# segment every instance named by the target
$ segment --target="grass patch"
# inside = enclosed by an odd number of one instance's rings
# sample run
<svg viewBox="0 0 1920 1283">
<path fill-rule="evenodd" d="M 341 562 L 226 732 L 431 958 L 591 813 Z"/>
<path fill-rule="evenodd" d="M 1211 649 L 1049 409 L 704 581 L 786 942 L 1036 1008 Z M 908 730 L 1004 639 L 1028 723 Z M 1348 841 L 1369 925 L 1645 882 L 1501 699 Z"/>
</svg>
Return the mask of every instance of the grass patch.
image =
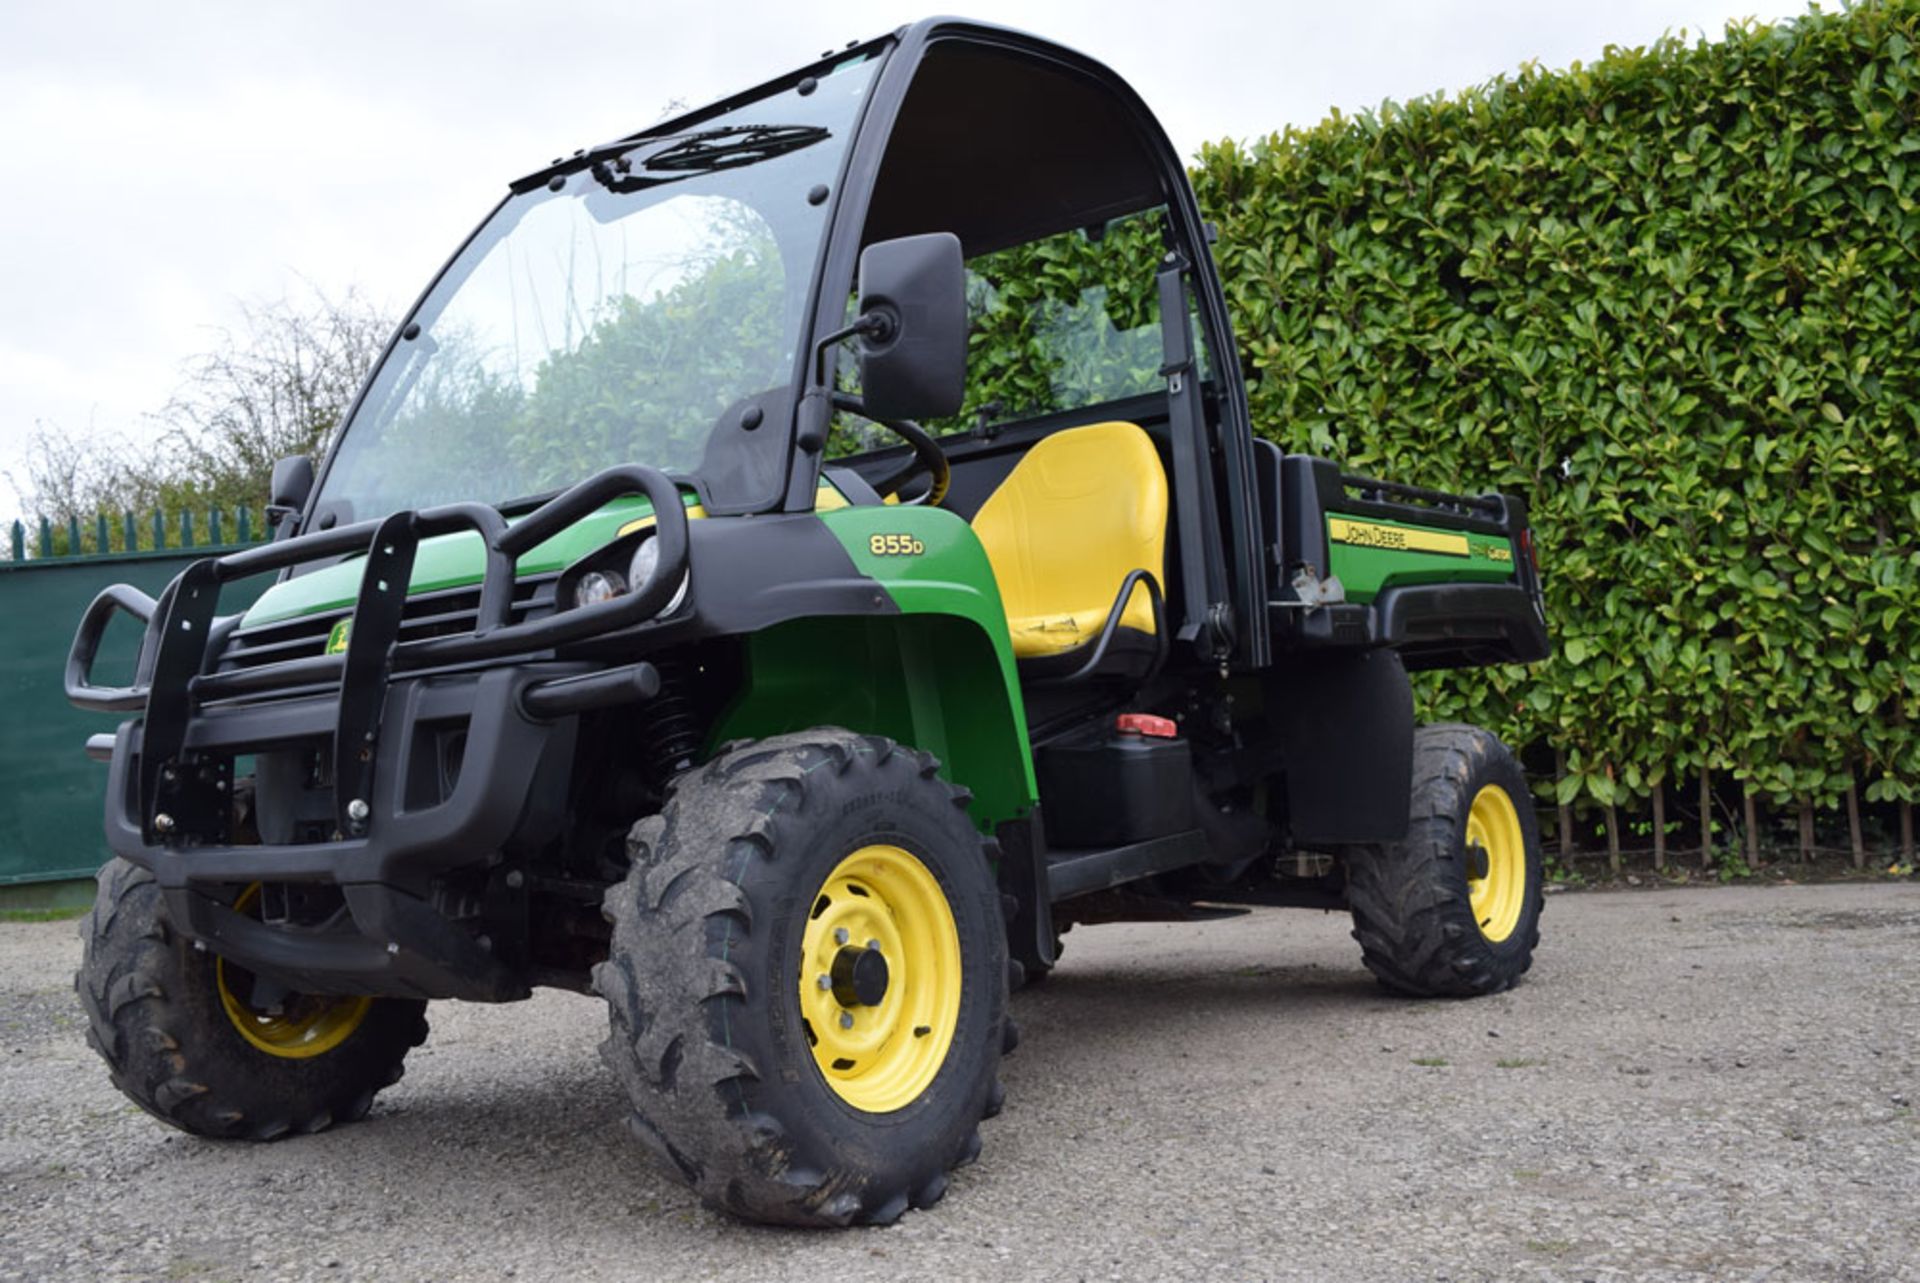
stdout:
<svg viewBox="0 0 1920 1283">
<path fill-rule="evenodd" d="M 1524 1244 L 1528 1250 L 1552 1256 L 1563 1256 L 1573 1251 L 1573 1244 L 1566 1240 L 1529 1240 Z"/>
<path fill-rule="evenodd" d="M 1428 1067 L 1447 1067 L 1450 1062 L 1443 1057 L 1417 1057 L 1412 1059 L 1411 1063 L 1417 1066 Z"/>
<path fill-rule="evenodd" d="M 1544 1063 L 1538 1059 L 1526 1058 L 1503 1058 L 1496 1061 L 1496 1067 L 1502 1069 L 1519 1069 L 1537 1066 Z"/>
<path fill-rule="evenodd" d="M 23 909 L 0 909 L 0 924 L 9 923 L 41 923 L 77 919 L 87 912 L 87 906 L 78 907 Z"/>
</svg>

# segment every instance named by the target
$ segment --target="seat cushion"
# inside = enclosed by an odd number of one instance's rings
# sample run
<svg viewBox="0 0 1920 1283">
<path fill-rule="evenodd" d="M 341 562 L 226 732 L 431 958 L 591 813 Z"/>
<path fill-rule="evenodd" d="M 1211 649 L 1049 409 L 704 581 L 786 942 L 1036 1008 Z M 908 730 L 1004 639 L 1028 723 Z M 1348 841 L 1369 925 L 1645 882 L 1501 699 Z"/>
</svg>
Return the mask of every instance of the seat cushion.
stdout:
<svg viewBox="0 0 1920 1283">
<path fill-rule="evenodd" d="M 972 522 L 993 567 L 1008 619 L 1015 657 L 1026 659 L 1069 653 L 1097 637 L 1126 575 L 1138 568 L 1162 578 L 1169 497 L 1165 472 L 1151 439 L 1134 423 L 1110 422 L 1059 431 L 1036 443 L 982 505 Z M 1121 621 L 1123 627 L 1151 637 L 1155 629 L 1149 593 L 1143 584 L 1133 592 Z"/>
</svg>

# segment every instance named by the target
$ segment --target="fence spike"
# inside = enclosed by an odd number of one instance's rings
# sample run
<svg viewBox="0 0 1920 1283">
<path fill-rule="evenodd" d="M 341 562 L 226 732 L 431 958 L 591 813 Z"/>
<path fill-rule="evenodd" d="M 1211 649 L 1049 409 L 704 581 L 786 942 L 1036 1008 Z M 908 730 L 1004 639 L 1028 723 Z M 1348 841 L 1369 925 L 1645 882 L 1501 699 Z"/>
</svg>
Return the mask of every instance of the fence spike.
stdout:
<svg viewBox="0 0 1920 1283">
<path fill-rule="evenodd" d="M 195 545 L 193 515 L 191 509 L 183 509 L 179 515 L 180 545 L 182 549 L 192 549 Z"/>
<path fill-rule="evenodd" d="M 135 516 L 131 511 L 124 511 L 123 516 L 123 529 L 124 551 L 131 553 L 138 551 L 138 540 Z"/>
<path fill-rule="evenodd" d="M 109 530 L 107 515 L 103 512 L 96 515 L 96 554 L 103 555 L 110 551 Z"/>
<path fill-rule="evenodd" d="M 51 523 L 47 517 L 43 516 L 39 519 L 39 558 L 49 558 L 54 556 Z"/>
<path fill-rule="evenodd" d="M 16 563 L 26 561 L 25 544 L 25 528 L 18 519 L 12 523 L 10 532 L 12 560 Z"/>
<path fill-rule="evenodd" d="M 153 514 L 152 521 L 153 547 L 154 551 L 164 550 L 166 546 L 166 535 L 164 513 L 156 507 Z"/>
<path fill-rule="evenodd" d="M 250 505 L 242 505 L 238 510 L 236 522 L 236 542 L 243 544 L 252 543 L 251 518 L 251 510 Z"/>
<path fill-rule="evenodd" d="M 208 542 L 210 546 L 219 547 L 224 543 L 223 536 L 223 512 L 218 506 L 210 509 L 208 519 Z"/>
<path fill-rule="evenodd" d="M 67 525 L 68 541 L 68 556 L 80 556 L 83 552 L 80 524 L 77 515 L 69 517 Z"/>
</svg>

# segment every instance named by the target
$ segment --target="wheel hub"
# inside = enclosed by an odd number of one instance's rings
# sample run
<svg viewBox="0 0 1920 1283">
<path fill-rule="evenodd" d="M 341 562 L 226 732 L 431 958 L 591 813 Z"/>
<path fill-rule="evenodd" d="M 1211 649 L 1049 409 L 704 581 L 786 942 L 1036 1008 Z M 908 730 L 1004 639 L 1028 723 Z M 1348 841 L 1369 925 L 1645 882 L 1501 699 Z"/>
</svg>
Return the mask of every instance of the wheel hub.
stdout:
<svg viewBox="0 0 1920 1283">
<path fill-rule="evenodd" d="M 868 947 L 843 946 L 836 956 L 830 973 L 834 998 L 844 1008 L 877 1007 L 885 1000 L 890 977 L 887 963 L 876 942 Z"/>
<path fill-rule="evenodd" d="M 1470 883 L 1483 881 L 1490 876 L 1491 858 L 1485 846 L 1476 841 L 1468 841 L 1465 852 L 1466 877 Z"/>
</svg>

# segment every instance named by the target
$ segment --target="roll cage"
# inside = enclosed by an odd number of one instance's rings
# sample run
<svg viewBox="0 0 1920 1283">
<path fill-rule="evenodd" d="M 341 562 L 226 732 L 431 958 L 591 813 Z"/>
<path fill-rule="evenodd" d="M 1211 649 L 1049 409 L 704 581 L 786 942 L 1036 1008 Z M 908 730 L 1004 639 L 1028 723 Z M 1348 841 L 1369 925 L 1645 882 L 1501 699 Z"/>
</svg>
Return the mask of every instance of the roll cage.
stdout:
<svg viewBox="0 0 1920 1283">
<path fill-rule="evenodd" d="M 1254 669 L 1271 661 L 1266 574 L 1247 398 L 1236 360 L 1217 360 L 1206 389 L 1201 388 L 1189 315 L 1197 315 L 1211 352 L 1234 353 L 1231 324 L 1210 250 L 1210 235 L 1174 148 L 1142 99 L 1106 66 L 1058 44 L 988 24 L 933 17 L 863 47 L 887 57 L 859 126 L 832 216 L 811 333 L 822 336 L 842 327 L 861 249 L 874 241 L 916 232 L 953 231 L 970 256 L 1157 205 L 1165 207 L 1166 245 L 1156 282 L 1161 314 L 1178 566 L 1169 604 L 1176 638 L 1206 659 Z M 832 366 L 825 385 L 805 387 L 797 402 L 795 442 L 785 504 L 790 511 L 811 507 L 831 413 Z M 1091 145 L 1102 148 L 1101 165 L 1053 173 L 1065 158 Z"/>
</svg>

